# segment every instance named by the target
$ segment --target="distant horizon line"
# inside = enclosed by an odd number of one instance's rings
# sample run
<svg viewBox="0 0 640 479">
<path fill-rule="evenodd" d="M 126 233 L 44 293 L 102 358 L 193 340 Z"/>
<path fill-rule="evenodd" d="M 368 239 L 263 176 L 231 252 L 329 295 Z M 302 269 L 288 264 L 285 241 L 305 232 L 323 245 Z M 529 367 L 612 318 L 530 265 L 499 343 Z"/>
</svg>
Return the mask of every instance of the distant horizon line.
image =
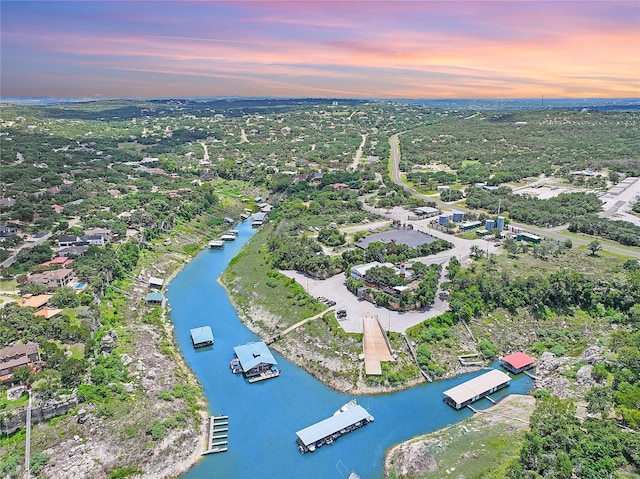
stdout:
<svg viewBox="0 0 640 479">
<path fill-rule="evenodd" d="M 534 102 L 542 107 L 546 104 L 555 104 L 560 102 L 587 103 L 596 103 L 600 106 L 615 104 L 640 104 L 640 97 L 548 97 L 544 96 L 534 97 L 448 97 L 444 98 L 438 97 L 418 97 L 414 98 L 408 97 L 389 98 L 369 97 L 345 97 L 289 96 L 253 96 L 231 95 L 209 96 L 180 96 L 158 97 L 119 97 L 85 96 L 54 96 L 50 95 L 34 96 L 14 96 L 0 96 L 0 104 L 10 104 L 30 106 L 52 106 L 56 103 L 75 103 L 107 101 L 198 101 L 221 100 L 323 100 L 337 102 L 346 101 L 402 102 L 479 102 L 493 103 L 508 102 Z"/>
</svg>

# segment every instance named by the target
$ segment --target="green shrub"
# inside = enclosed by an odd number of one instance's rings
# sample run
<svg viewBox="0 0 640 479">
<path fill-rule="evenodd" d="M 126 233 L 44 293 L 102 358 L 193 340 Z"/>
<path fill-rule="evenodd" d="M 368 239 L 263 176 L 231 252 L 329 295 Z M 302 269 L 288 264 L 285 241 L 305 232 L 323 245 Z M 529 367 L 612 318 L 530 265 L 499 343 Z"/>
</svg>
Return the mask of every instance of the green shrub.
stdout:
<svg viewBox="0 0 640 479">
<path fill-rule="evenodd" d="M 143 471 L 134 466 L 120 466 L 122 467 L 117 467 L 113 469 L 110 473 L 108 477 L 110 479 L 123 479 L 127 478 L 131 476 L 143 474 Z"/>
</svg>

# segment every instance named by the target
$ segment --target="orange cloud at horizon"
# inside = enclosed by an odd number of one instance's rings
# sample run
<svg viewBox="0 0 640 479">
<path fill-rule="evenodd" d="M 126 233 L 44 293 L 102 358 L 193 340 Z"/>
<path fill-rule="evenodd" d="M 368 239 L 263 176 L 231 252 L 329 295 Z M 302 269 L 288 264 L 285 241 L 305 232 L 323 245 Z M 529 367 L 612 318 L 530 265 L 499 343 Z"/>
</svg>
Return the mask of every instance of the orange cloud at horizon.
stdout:
<svg viewBox="0 0 640 479">
<path fill-rule="evenodd" d="M 75 88 L 69 95 L 101 94 L 111 96 L 147 96 L 152 92 L 166 92 L 163 96 L 271 95 L 278 96 L 351 96 L 389 98 L 408 97 L 552 97 L 640 97 L 640 22 L 628 18 L 630 11 L 640 17 L 640 4 L 613 1 L 614 13 L 599 4 L 586 7 L 565 2 L 504 2 L 378 2 L 366 13 L 353 2 L 329 15 L 316 3 L 288 3 L 289 11 L 279 2 L 250 2 L 252 10 L 242 3 L 224 4 L 236 22 L 233 29 L 223 23 L 212 26 L 192 18 L 193 25 L 158 16 L 154 25 L 141 24 L 136 28 L 105 24 L 94 31 L 60 28 L 46 24 L 39 29 L 2 28 L 2 95 L 35 95 L 38 87 L 46 95 Z M 198 12 L 212 5 L 188 4 Z M 173 6 L 176 2 L 158 2 L 159 8 Z M 29 75 L 37 72 L 42 79 L 40 84 Z M 452 6 L 465 6 L 458 14 Z M 112 13 L 128 18 L 116 8 Z M 65 69 L 70 75 L 63 82 Z"/>
</svg>

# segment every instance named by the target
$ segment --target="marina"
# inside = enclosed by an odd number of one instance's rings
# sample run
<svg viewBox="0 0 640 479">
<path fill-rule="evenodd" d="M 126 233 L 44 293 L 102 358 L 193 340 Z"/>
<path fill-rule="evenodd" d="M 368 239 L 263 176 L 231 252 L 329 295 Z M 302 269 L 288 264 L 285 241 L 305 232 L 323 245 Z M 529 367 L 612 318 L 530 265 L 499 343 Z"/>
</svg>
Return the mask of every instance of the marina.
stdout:
<svg viewBox="0 0 640 479">
<path fill-rule="evenodd" d="M 329 445 L 342 436 L 347 434 L 375 420 L 369 413 L 369 412 L 352 400 L 343 406 L 330 417 L 296 432 L 298 449 L 301 453 L 312 452 L 326 444 Z"/>
<path fill-rule="evenodd" d="M 234 347 L 261 340 L 242 323 L 224 288 L 217 280 L 231 259 L 239 253 L 246 242 L 258 231 L 247 221 L 238 225 L 239 234 L 236 241 L 226 243 L 223 249 L 214 253 L 203 251 L 190 261 L 170 283 L 165 294 L 171 309 L 170 315 L 179 349 L 201 384 L 207 400 L 210 415 L 218 416 L 223 412 L 232 419 L 232 428 L 215 436 L 226 434 L 228 443 L 223 454 L 207 454 L 180 478 L 187 479 L 277 477 L 281 479 L 308 477 L 315 479 L 340 479 L 335 465 L 339 460 L 346 461 L 349 470 L 355 470 L 364 479 L 382 479 L 385 450 L 395 444 L 449 425 L 472 415 L 471 409 L 454 410 L 441 399 L 444 391 L 486 372 L 478 371 L 454 378 L 421 385 L 390 394 L 357 396 L 357 402 L 375 417 L 375 422 L 357 433 L 343 435 L 331 445 L 325 444 L 319 452 L 300 454 L 294 432 L 324 419 L 352 399 L 355 395 L 342 393 L 328 387 L 298 366 L 271 350 L 281 374 L 278 379 L 251 383 L 228 371 Z M 215 332 L 215 347 L 194 349 L 189 330 L 209 324 Z M 509 393 L 525 394 L 534 381 L 524 373 L 512 380 L 509 387 L 491 394 L 496 402 Z M 492 404 L 482 398 L 473 405 L 480 411 Z M 197 453 L 209 447 L 205 420 L 204 443 Z"/>
</svg>

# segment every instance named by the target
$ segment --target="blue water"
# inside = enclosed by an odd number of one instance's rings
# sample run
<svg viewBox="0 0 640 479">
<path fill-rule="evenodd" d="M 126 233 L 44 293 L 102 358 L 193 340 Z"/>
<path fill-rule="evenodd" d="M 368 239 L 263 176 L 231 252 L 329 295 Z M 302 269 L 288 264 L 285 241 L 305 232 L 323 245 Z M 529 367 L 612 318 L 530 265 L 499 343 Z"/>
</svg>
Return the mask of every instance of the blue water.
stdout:
<svg viewBox="0 0 640 479">
<path fill-rule="evenodd" d="M 223 250 L 203 251 L 186 266 L 170 284 L 167 290 L 177 341 L 186 360 L 201 382 L 208 400 L 211 414 L 229 415 L 228 452 L 206 456 L 182 478 L 187 479 L 223 478 L 228 479 L 279 478 L 346 479 L 345 469 L 354 470 L 364 479 L 382 479 L 382 464 L 386 449 L 413 436 L 429 432 L 469 416 L 471 410 L 456 411 L 442 402 L 442 392 L 482 372 L 449 380 L 422 385 L 394 394 L 357 396 L 358 402 L 374 416 L 375 422 L 338 439 L 333 445 L 325 445 L 312 453 L 302 454 L 297 450 L 295 432 L 327 417 L 353 397 L 333 391 L 296 366 L 274 352 L 281 374 L 279 378 L 250 384 L 240 375 L 232 374 L 229 369 L 234 346 L 259 339 L 242 324 L 217 279 L 230 261 L 255 232 L 247 221 L 238 226 L 239 234 L 235 242 L 226 242 Z M 189 329 L 206 325 L 212 326 L 215 341 L 214 346 L 197 350 L 191 346 Z M 507 388 L 491 396 L 497 399 L 509 393 L 526 393 L 533 383 L 529 377 L 522 375 Z M 481 400 L 473 406 L 479 408 L 488 407 L 488 400 Z"/>
</svg>

